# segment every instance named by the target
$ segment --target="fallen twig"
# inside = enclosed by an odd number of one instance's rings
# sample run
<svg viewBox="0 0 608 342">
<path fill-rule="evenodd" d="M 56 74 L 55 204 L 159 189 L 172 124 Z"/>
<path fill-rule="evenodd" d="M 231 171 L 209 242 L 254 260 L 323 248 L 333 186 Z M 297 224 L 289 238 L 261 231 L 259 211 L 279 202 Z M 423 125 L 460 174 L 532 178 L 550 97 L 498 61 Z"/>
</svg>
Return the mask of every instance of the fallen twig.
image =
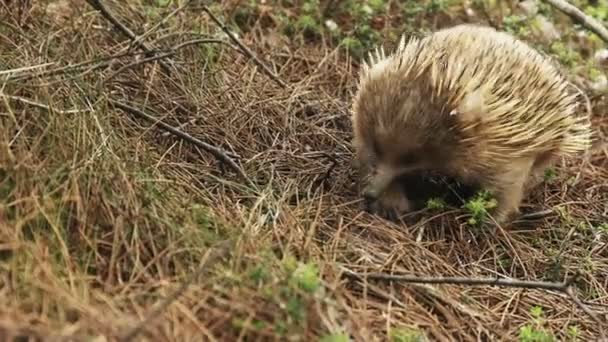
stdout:
<svg viewBox="0 0 608 342">
<path fill-rule="evenodd" d="M 243 179 L 247 182 L 249 186 L 255 188 L 254 184 L 236 162 L 229 156 L 227 152 L 217 147 L 204 142 L 161 121 L 157 118 L 141 110 L 122 102 L 110 99 L 109 102 L 113 105 L 140 118 L 144 119 L 157 125 L 164 130 L 192 144 L 193 144 L 210 153 L 220 161 L 226 164 L 238 174 Z"/>
<path fill-rule="evenodd" d="M 455 277 L 423 277 L 408 275 L 398 275 L 382 273 L 367 273 L 361 274 L 342 268 L 342 269 L 347 276 L 352 277 L 392 281 L 396 281 L 409 283 L 440 284 L 453 284 L 462 285 L 485 286 L 493 286 L 512 287 L 532 289 L 543 289 L 564 292 L 578 276 L 578 275 L 560 283 L 550 282 L 528 281 L 512 279 L 490 278 L 477 278 Z"/>
<path fill-rule="evenodd" d="M 38 77 L 45 77 L 68 73 L 73 71 L 84 70 L 83 72 L 77 75 L 81 77 L 95 70 L 109 66 L 117 59 L 145 54 L 155 54 L 147 58 L 129 64 L 130 67 L 153 60 L 169 57 L 174 54 L 180 49 L 194 44 L 211 43 L 223 44 L 241 53 L 239 49 L 224 40 L 218 39 L 209 39 L 202 38 L 198 39 L 193 39 L 179 44 L 169 49 L 159 49 L 148 52 L 143 51 L 141 52 L 121 52 L 108 56 L 98 58 L 74 64 L 43 71 L 42 72 L 32 73 L 16 76 L 12 76 L 12 73 L 15 73 L 38 67 L 36 66 L 10 70 L 0 72 L 0 75 L 5 74 L 8 81 L 15 82 L 23 82 Z M 48 63 L 49 66 L 55 63 Z"/>
<path fill-rule="evenodd" d="M 576 21 L 599 36 L 603 40 L 608 43 L 608 30 L 602 24 L 573 5 L 563 0 L 543 0 L 547 3 L 569 16 Z"/>
<path fill-rule="evenodd" d="M 531 289 L 539 289 L 558 292 L 569 296 L 573 302 L 577 306 L 598 324 L 600 333 L 602 340 L 606 339 L 604 331 L 604 324 L 595 313 L 588 308 L 575 294 L 573 288 L 573 284 L 581 274 L 576 273 L 571 277 L 562 282 L 527 281 L 523 280 L 498 278 L 477 278 L 455 277 L 422 277 L 410 275 L 399 275 L 383 273 L 366 273 L 360 274 L 343 267 L 341 269 L 347 277 L 362 279 L 372 279 L 388 281 L 395 281 L 407 283 L 428 284 L 447 284 L 477 286 L 492 286 L 511 287 Z"/>
<path fill-rule="evenodd" d="M 113 78 L 127 69 L 143 64 L 161 59 L 170 57 L 174 55 L 181 49 L 185 47 L 197 44 L 212 43 L 226 44 L 231 47 L 234 48 L 234 47 L 225 41 L 218 39 L 195 39 L 181 43 L 172 48 L 166 52 L 151 56 L 125 65 L 120 68 L 108 76 L 103 82 L 106 82 Z"/>
<path fill-rule="evenodd" d="M 144 330 L 147 325 L 160 316 L 163 311 L 185 292 L 189 285 L 195 281 L 202 274 L 221 259 L 227 255 L 230 250 L 231 241 L 224 241 L 219 243 L 216 247 L 209 249 L 203 261 L 196 272 L 192 273 L 186 280 L 182 282 L 179 288 L 159 302 L 156 307 L 150 312 L 146 316 L 143 320 L 125 334 L 121 341 L 131 341 Z"/>
<path fill-rule="evenodd" d="M 101 13 L 103 17 L 112 23 L 116 28 L 133 41 L 133 44 L 137 46 L 143 50 L 143 51 L 151 53 L 153 49 L 145 43 L 137 40 L 137 35 L 115 17 L 104 5 L 101 0 L 86 0 L 90 5 Z M 168 74 L 172 73 L 171 72 L 171 68 L 166 62 L 161 60 L 159 62 L 164 71 Z"/>
<path fill-rule="evenodd" d="M 87 109 L 79 109 L 63 110 L 55 109 L 45 104 L 34 101 L 23 97 L 3 94 L 4 93 L 0 93 L 0 97 L 5 97 L 12 100 L 20 102 L 39 108 L 43 109 L 50 112 L 55 112 L 59 114 L 73 114 L 90 111 Z"/>
<path fill-rule="evenodd" d="M 287 84 L 280 79 L 274 72 L 258 59 L 250 49 L 241 42 L 213 13 L 209 10 L 207 6 L 202 6 L 203 11 L 205 11 L 209 16 L 222 30 L 241 50 L 245 55 L 252 59 L 255 64 L 262 69 L 262 71 L 276 83 L 283 88 L 287 88 Z"/>
</svg>

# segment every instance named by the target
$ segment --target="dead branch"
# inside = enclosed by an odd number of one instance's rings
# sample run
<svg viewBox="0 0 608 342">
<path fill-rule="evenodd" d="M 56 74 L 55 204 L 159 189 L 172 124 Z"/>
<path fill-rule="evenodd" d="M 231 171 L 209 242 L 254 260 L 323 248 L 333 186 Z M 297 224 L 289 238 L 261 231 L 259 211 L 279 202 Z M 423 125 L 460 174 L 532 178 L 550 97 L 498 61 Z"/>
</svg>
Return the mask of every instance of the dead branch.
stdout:
<svg viewBox="0 0 608 342">
<path fill-rule="evenodd" d="M 162 129 L 181 139 L 198 147 L 208 152 L 221 162 L 226 164 L 238 174 L 241 178 L 247 182 L 249 186 L 255 188 L 254 184 L 237 163 L 228 155 L 229 153 L 217 147 L 204 142 L 161 121 L 157 118 L 143 111 L 132 106 L 116 100 L 109 99 L 109 102 L 114 106 L 138 117 L 146 120 L 158 126 Z"/>
<path fill-rule="evenodd" d="M 196 272 L 192 273 L 186 280 L 182 282 L 179 288 L 159 302 L 156 307 L 150 312 L 146 316 L 141 322 L 127 332 L 121 340 L 122 341 L 131 341 L 144 330 L 147 325 L 160 316 L 163 311 L 185 292 L 190 284 L 191 284 L 204 273 L 204 271 L 208 270 L 215 264 L 219 262 L 222 258 L 226 257 L 230 249 L 231 241 L 225 241 L 218 243 L 216 247 L 210 248 Z"/>
<path fill-rule="evenodd" d="M 0 97 L 4 97 L 16 101 L 35 107 L 51 112 L 53 112 L 64 115 L 71 114 L 75 114 L 90 111 L 87 109 L 77 109 L 63 110 L 55 109 L 48 105 L 31 100 L 23 97 L 4 94 L 0 92 Z"/>
<path fill-rule="evenodd" d="M 368 273 L 360 274 L 343 268 L 344 273 L 350 277 L 363 278 L 390 281 L 396 281 L 408 283 L 431 284 L 451 284 L 477 286 L 495 286 L 550 290 L 564 292 L 578 276 L 573 277 L 566 281 L 560 283 L 550 282 L 528 281 L 512 279 L 490 278 L 445 277 L 421 277 L 409 275 L 398 275 L 382 273 Z"/>
<path fill-rule="evenodd" d="M 263 72 L 282 88 L 287 88 L 287 84 L 283 81 L 271 70 L 255 56 L 253 52 L 238 39 L 217 17 L 209 10 L 207 6 L 202 6 L 203 11 L 205 11 L 209 16 L 222 30 L 241 50 L 244 54 L 253 60 L 254 64 L 261 68 Z"/>
<path fill-rule="evenodd" d="M 141 49 L 146 52 L 151 53 L 153 50 L 149 45 L 141 41 L 137 41 L 137 35 L 115 17 L 104 5 L 101 0 L 86 0 L 92 7 L 100 12 L 104 18 L 111 22 L 116 28 L 134 42 L 132 43 Z M 164 61 L 160 61 L 160 64 L 165 73 L 170 74 L 171 70 L 170 66 Z"/>
<path fill-rule="evenodd" d="M 46 77 L 69 73 L 69 72 L 85 70 L 75 76 L 83 76 L 95 70 L 108 67 L 117 59 L 145 54 L 154 54 L 154 55 L 132 63 L 118 70 L 123 71 L 127 68 L 140 64 L 172 56 L 179 50 L 191 45 L 209 43 L 225 45 L 238 52 L 242 53 L 237 47 L 224 40 L 218 39 L 200 39 L 193 39 L 179 44 L 169 49 L 159 49 L 148 52 L 121 52 L 108 56 L 93 59 L 74 64 L 43 71 L 35 73 L 25 74 L 13 77 L 11 73 L 16 73 L 39 67 L 40 66 L 27 67 L 5 71 L 1 71 L 0 75 L 7 75 L 4 80 L 12 82 L 23 82 L 38 77 Z M 55 63 L 47 63 L 47 65 L 51 65 Z"/>
<path fill-rule="evenodd" d="M 135 67 L 135 66 L 170 57 L 176 54 L 180 49 L 193 45 L 197 44 L 214 43 L 225 44 L 233 48 L 236 48 L 225 41 L 218 39 L 195 39 L 181 43 L 172 48 L 168 51 L 163 53 L 145 58 L 128 64 L 123 66 L 114 72 L 103 81 L 106 82 L 128 69 Z"/>
<path fill-rule="evenodd" d="M 564 0 L 544 0 L 544 1 L 570 17 L 579 23 L 599 36 L 603 40 L 608 43 L 608 30 L 599 22 L 593 18 L 587 15 L 582 11 L 573 5 Z"/>
<path fill-rule="evenodd" d="M 493 286 L 510 287 L 530 289 L 540 289 L 550 291 L 554 291 L 568 295 L 572 302 L 576 305 L 589 316 L 598 324 L 600 333 L 602 340 L 606 339 L 603 327 L 604 324 L 595 313 L 588 308 L 575 294 L 573 289 L 573 285 L 580 275 L 578 272 L 571 277 L 562 282 L 527 281 L 523 280 L 498 278 L 478 278 L 456 277 L 422 277 L 410 275 L 399 275 L 383 273 L 357 273 L 346 268 L 340 267 L 344 274 L 348 277 L 363 280 L 371 279 L 388 281 L 390 282 L 395 281 L 407 283 L 424 284 L 448 284 L 474 286 Z"/>
<path fill-rule="evenodd" d="M 98 58 L 81 62 L 36 73 L 31 73 L 18 76 L 12 77 L 12 73 L 8 73 L 8 77 L 3 80 L 14 82 L 23 82 L 38 77 L 47 77 L 85 69 L 85 74 L 91 71 L 108 66 L 116 59 L 129 56 L 135 56 L 141 54 L 147 54 L 147 52 L 126 52 Z"/>
</svg>

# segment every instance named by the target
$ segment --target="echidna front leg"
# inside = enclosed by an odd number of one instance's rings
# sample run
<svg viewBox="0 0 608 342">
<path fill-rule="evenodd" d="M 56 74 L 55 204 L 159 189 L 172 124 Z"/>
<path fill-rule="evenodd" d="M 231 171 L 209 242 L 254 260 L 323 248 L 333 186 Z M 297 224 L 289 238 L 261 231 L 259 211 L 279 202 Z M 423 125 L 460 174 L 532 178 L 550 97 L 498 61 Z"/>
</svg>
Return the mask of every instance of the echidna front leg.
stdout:
<svg viewBox="0 0 608 342">
<path fill-rule="evenodd" d="M 411 211 L 411 203 L 404 191 L 400 187 L 393 185 L 388 188 L 383 194 L 376 199 L 372 199 L 366 198 L 364 206 L 366 211 L 392 221 L 396 220 L 399 216 L 410 211 Z"/>
<path fill-rule="evenodd" d="M 376 170 L 372 171 L 366 170 L 368 173 L 363 173 L 362 185 L 365 185 L 360 190 L 364 201 L 363 204 L 365 211 L 375 214 L 390 220 L 396 220 L 402 214 L 411 211 L 411 204 L 403 188 L 399 185 L 399 179 Z"/>
<path fill-rule="evenodd" d="M 544 179 L 546 170 L 555 162 L 556 158 L 552 151 L 550 151 L 542 154 L 537 157 L 532 166 L 532 169 L 529 176 L 525 186 L 525 190 L 527 191 L 531 190 L 541 183 Z"/>
<path fill-rule="evenodd" d="M 520 213 L 519 208 L 525 192 L 526 184 L 529 178 L 533 163 L 533 159 L 523 159 L 509 165 L 509 169 L 502 173 L 498 178 L 492 189 L 497 203 L 497 205 L 490 213 L 495 221 L 500 225 L 508 223 L 512 218 Z"/>
</svg>

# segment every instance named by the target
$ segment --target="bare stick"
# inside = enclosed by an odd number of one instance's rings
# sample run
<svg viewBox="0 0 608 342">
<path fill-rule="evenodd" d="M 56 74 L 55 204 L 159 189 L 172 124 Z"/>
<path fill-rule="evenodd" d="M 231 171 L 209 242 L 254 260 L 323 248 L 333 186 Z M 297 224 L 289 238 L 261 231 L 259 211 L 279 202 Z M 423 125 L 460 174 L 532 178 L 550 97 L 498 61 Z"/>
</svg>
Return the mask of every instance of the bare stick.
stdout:
<svg viewBox="0 0 608 342">
<path fill-rule="evenodd" d="M 602 327 L 602 323 L 595 313 L 588 308 L 576 295 L 572 287 L 568 287 L 565 291 L 565 292 L 578 307 L 584 312 L 591 317 L 597 324 L 598 322 L 599 327 Z M 605 336 L 601 335 L 604 336 L 601 338 L 605 339 Z M 602 332 L 603 334 L 603 330 L 601 330 Z"/>
<path fill-rule="evenodd" d="M 202 6 L 203 11 L 205 11 L 209 16 L 228 36 L 241 50 L 245 55 L 252 59 L 255 64 L 262 69 L 262 71 L 276 83 L 283 88 L 287 88 L 287 84 L 281 80 L 278 76 L 256 57 L 253 52 L 238 39 L 208 8 L 207 6 Z"/>
<path fill-rule="evenodd" d="M 577 280 L 580 275 L 578 272 L 568 279 L 562 282 L 557 282 L 527 281 L 514 279 L 488 278 L 445 277 L 421 277 L 409 275 L 398 275 L 383 273 L 364 273 L 362 274 L 354 272 L 343 267 L 340 267 L 347 277 L 362 279 L 372 279 L 388 281 L 396 281 L 408 283 L 427 284 L 449 284 L 475 286 L 494 286 L 511 287 L 531 289 L 539 289 L 558 292 L 568 295 L 575 304 L 598 324 L 601 337 L 605 339 L 603 323 L 593 311 L 592 311 L 574 294 L 572 285 Z"/>
<path fill-rule="evenodd" d="M 104 5 L 101 0 L 86 0 L 90 5 L 101 13 L 103 17 L 109 21 L 120 31 L 130 39 L 134 41 L 134 44 L 143 50 L 147 52 L 152 52 L 153 49 L 145 43 L 140 41 L 136 41 L 137 37 L 135 33 L 117 19 Z M 169 65 L 163 61 L 160 61 L 160 65 L 167 74 L 171 74 L 171 70 Z"/>
<path fill-rule="evenodd" d="M 162 59 L 170 57 L 176 54 L 178 50 L 191 45 L 209 43 L 216 43 L 225 44 L 233 48 L 236 48 L 225 41 L 217 39 L 195 39 L 177 45 L 168 51 L 163 53 L 145 58 L 128 64 L 123 66 L 108 76 L 103 82 L 107 82 L 111 79 L 125 70 L 135 67 L 135 66 Z"/>
<path fill-rule="evenodd" d="M 533 289 L 543 289 L 564 292 L 576 278 L 576 276 L 564 282 L 558 283 L 550 282 L 528 281 L 512 279 L 490 278 L 477 278 L 455 277 L 422 277 L 407 275 L 397 275 L 382 273 L 367 273 L 361 274 L 342 268 L 347 276 L 352 277 L 392 281 L 396 281 L 408 283 L 433 284 L 453 284 L 479 286 L 496 286 L 511 287 Z"/>
<path fill-rule="evenodd" d="M 185 281 L 181 283 L 180 287 L 160 302 L 158 304 L 143 320 L 125 334 L 121 341 L 131 341 L 144 330 L 145 327 L 155 319 L 160 316 L 163 311 L 185 292 L 190 284 L 194 282 L 194 281 L 214 264 L 220 261 L 221 258 L 226 256 L 230 250 L 230 246 L 228 242 L 225 241 L 218 244 L 222 245 L 211 249 L 210 249 L 201 265 L 199 266 L 198 270 L 190 275 Z"/>
<path fill-rule="evenodd" d="M 36 73 L 32 73 L 16 76 L 7 75 L 10 77 L 5 80 L 14 81 L 26 81 L 38 77 L 44 77 L 67 73 L 75 70 L 78 71 L 86 68 L 87 72 L 108 66 L 116 59 L 129 56 L 135 56 L 139 54 L 145 54 L 148 52 L 129 52 L 125 53 L 118 53 L 110 56 L 106 56 L 78 63 L 56 68 Z"/>
<path fill-rule="evenodd" d="M 116 100 L 109 99 L 109 102 L 113 105 L 140 118 L 144 119 L 157 125 L 164 130 L 210 153 L 220 161 L 228 165 L 232 169 L 252 187 L 255 188 L 254 184 L 245 173 L 228 154 L 227 152 L 217 147 L 204 142 L 161 121 L 157 118 L 138 109 L 132 106 Z"/>
<path fill-rule="evenodd" d="M 73 114 L 85 112 L 90 111 L 87 109 L 79 109 L 63 110 L 55 109 L 48 105 L 31 100 L 23 97 L 17 96 L 7 95 L 0 92 L 0 97 L 5 97 L 12 100 L 17 101 L 39 108 L 43 109 L 50 112 L 55 112 L 62 115 L 69 114 Z"/>
<path fill-rule="evenodd" d="M 134 56 L 151 53 L 164 55 L 169 53 L 171 55 L 178 50 L 191 45 L 206 43 L 215 43 L 225 45 L 241 53 L 242 53 L 237 47 L 224 40 L 218 39 L 204 39 L 200 38 L 187 41 L 179 44 L 169 49 L 163 49 L 153 50 L 149 52 L 121 52 L 110 56 L 102 57 L 66 66 L 35 73 L 16 76 L 9 74 L 7 80 L 14 82 L 23 82 L 38 77 L 45 77 L 68 73 L 74 71 L 84 70 L 83 73 L 75 76 L 82 76 L 95 70 L 109 66 L 117 59 L 124 57 Z M 135 65 L 149 61 L 167 57 L 169 56 L 158 57 L 157 55 L 132 63 Z"/>
<path fill-rule="evenodd" d="M 543 0 L 547 3 L 569 16 L 576 21 L 599 36 L 603 40 L 608 43 L 608 30 L 599 22 L 593 18 L 587 15 L 582 11 L 576 7 L 564 0 Z"/>
<path fill-rule="evenodd" d="M 26 66 L 13 69 L 4 70 L 0 70 L 0 75 L 17 73 L 31 70 L 40 68 L 44 68 L 52 65 L 56 63 L 52 62 L 48 62 L 50 63 L 46 63 L 30 66 Z"/>
</svg>

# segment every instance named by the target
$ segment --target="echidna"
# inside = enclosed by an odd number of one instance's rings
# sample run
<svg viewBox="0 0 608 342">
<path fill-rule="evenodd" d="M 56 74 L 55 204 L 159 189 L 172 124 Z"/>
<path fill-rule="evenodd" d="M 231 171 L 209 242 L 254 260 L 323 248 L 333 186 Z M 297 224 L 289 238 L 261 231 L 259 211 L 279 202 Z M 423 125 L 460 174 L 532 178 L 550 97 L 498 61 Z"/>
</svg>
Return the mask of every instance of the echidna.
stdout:
<svg viewBox="0 0 608 342">
<path fill-rule="evenodd" d="M 421 39 L 412 37 L 407 43 L 403 36 L 395 53 L 387 57 L 381 47 L 362 65 L 357 93 L 353 102 L 353 143 L 362 178 L 363 198 L 378 209 L 394 209 L 402 212 L 411 209 L 408 199 L 395 182 L 400 175 L 427 170 L 434 170 L 468 184 L 476 184 L 493 193 L 498 204 L 490 214 L 500 224 L 518 214 L 521 201 L 527 190 L 539 184 L 546 170 L 560 157 L 585 151 L 589 148 L 591 137 L 588 117 L 576 115 L 578 94 L 568 91 L 569 84 L 550 60 L 523 42 L 506 33 L 482 25 L 462 24 L 438 31 Z"/>
</svg>

